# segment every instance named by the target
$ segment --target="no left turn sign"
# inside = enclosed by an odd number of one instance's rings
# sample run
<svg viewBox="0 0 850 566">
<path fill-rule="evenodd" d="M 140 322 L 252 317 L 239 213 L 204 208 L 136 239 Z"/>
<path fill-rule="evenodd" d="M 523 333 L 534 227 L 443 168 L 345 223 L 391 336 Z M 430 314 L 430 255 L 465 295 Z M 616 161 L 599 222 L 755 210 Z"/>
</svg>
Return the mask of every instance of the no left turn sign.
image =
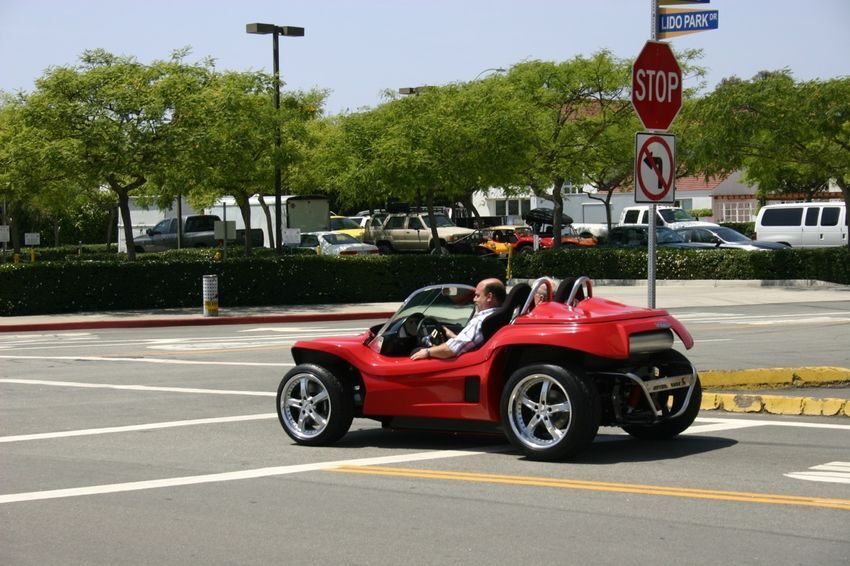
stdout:
<svg viewBox="0 0 850 566">
<path fill-rule="evenodd" d="M 635 203 L 675 203 L 675 136 L 671 134 L 666 134 L 638 132 L 636 136 L 635 183 Z"/>
</svg>

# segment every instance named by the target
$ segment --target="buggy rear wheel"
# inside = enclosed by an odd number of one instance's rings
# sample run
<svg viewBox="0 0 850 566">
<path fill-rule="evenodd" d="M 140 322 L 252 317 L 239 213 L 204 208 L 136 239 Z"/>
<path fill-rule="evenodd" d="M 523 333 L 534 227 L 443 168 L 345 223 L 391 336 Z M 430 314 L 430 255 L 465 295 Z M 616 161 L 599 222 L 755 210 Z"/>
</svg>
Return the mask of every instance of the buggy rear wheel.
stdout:
<svg viewBox="0 0 850 566">
<path fill-rule="evenodd" d="M 501 411 L 505 433 L 510 442 L 530 458 L 541 460 L 558 460 L 573 455 L 592 441 L 596 435 L 600 421 L 600 404 L 595 385 L 587 379 L 580 370 L 545 364 L 520 368 L 510 377 L 502 394 Z"/>
<path fill-rule="evenodd" d="M 674 390 L 658 395 L 657 403 L 671 413 L 676 414 L 687 402 L 687 406 L 681 415 L 652 425 L 630 425 L 622 427 L 625 432 L 634 437 L 646 440 L 665 440 L 676 436 L 684 431 L 693 423 L 699 412 L 701 406 L 702 390 L 698 375 L 688 359 L 677 351 L 673 350 L 662 358 L 661 363 L 672 368 L 668 372 L 684 373 L 691 371 L 696 382 L 689 399 L 687 395 L 688 388 L 683 388 Z"/>
</svg>

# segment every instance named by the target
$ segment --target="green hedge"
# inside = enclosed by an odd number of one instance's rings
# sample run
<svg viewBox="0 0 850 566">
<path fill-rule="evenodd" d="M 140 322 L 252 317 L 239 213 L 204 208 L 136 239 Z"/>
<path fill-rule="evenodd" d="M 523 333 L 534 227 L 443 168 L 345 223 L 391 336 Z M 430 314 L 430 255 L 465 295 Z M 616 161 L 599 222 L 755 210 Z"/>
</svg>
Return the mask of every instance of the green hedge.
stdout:
<svg viewBox="0 0 850 566">
<path fill-rule="evenodd" d="M 62 313 L 66 312 L 195 307 L 202 306 L 202 276 L 218 275 L 220 307 L 400 301 L 422 285 L 449 282 L 473 284 L 485 277 L 505 277 L 505 264 L 495 259 L 465 256 L 400 255 L 340 258 L 293 254 L 280 257 L 262 252 L 249 258 L 229 256 L 228 261 L 213 261 L 211 250 L 186 250 L 140 256 L 139 261 L 88 259 L 84 256 L 70 256 L 64 261 L 38 261 L 34 264 L 0 264 L 0 316 Z M 769 252 L 752 252 L 733 250 L 657 250 L 656 279 L 753 279 L 760 280 L 805 279 L 850 284 L 850 252 L 844 247 L 809 250 L 792 249 Z M 645 250 L 601 248 L 549 250 L 513 257 L 511 277 L 532 279 L 544 275 L 560 278 L 575 275 L 587 275 L 594 279 L 647 279 L 647 255 Z"/>
<path fill-rule="evenodd" d="M 656 260 L 656 279 L 688 280 L 693 279 L 713 279 L 726 280 L 747 279 L 770 280 L 819 280 L 841 284 L 850 284 L 850 251 L 845 247 L 815 249 L 792 249 L 763 252 L 724 249 L 692 250 L 658 249 Z M 512 263 L 512 275 L 517 278 L 534 278 L 544 274 L 559 278 L 584 274 L 594 279 L 647 279 L 647 251 L 638 249 L 600 248 L 574 248 L 558 250 L 544 250 L 537 253 L 517 256 Z"/>
<path fill-rule="evenodd" d="M 494 259 L 465 256 L 397 255 L 390 256 L 338 258 L 296 254 L 277 257 L 234 258 L 219 263 L 208 258 L 167 258 L 165 253 L 136 262 L 116 261 L 71 261 L 0 265 L 0 316 L 61 313 L 66 312 L 185 307 L 200 307 L 202 303 L 202 276 L 209 274 L 218 275 L 219 303 L 222 308 L 244 306 L 399 301 L 421 286 L 444 282 L 473 284 L 485 277 L 505 277 L 504 264 Z"/>
</svg>

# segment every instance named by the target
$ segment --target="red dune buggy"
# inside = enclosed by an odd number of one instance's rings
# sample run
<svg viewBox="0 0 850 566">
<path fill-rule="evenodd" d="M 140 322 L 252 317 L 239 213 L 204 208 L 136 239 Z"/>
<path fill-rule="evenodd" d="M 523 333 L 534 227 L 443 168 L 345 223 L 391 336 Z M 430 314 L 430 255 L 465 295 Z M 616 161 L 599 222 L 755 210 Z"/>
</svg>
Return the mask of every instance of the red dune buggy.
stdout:
<svg viewBox="0 0 850 566">
<path fill-rule="evenodd" d="M 665 440 L 689 428 L 700 408 L 701 388 L 697 373 L 687 358 L 672 347 L 676 336 L 687 350 L 694 342 L 682 324 L 664 310 L 635 307 L 593 296 L 592 283 L 587 277 L 565 279 L 556 289 L 548 277 L 513 286 L 501 308 L 484 322 L 485 342 L 479 348 L 452 359 L 410 360 L 412 350 L 445 341 L 445 327 L 459 331 L 473 314 L 473 287 L 459 284 L 428 286 L 413 293 L 390 319 L 354 337 L 322 338 L 295 343 L 291 352 L 297 365 L 283 377 L 277 393 L 277 412 L 285 432 L 300 445 L 327 445 L 346 435 L 354 417 L 374 418 L 387 427 L 421 427 L 460 430 L 500 430 L 516 448 L 533 459 L 556 460 L 572 456 L 593 441 L 600 425 L 621 427 L 634 437 Z M 540 290 L 544 302 L 534 300 Z"/>
</svg>

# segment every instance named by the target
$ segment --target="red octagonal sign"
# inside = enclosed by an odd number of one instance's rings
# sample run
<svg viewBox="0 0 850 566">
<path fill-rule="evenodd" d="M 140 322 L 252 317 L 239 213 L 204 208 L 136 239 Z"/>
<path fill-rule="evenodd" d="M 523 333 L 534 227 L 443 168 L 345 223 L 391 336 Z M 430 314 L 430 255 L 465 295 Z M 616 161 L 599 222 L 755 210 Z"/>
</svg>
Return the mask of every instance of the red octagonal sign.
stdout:
<svg viewBox="0 0 850 566">
<path fill-rule="evenodd" d="M 681 70 L 669 44 L 664 42 L 647 41 L 634 63 L 632 70 L 632 103 L 645 128 L 652 130 L 667 130 L 679 111 L 682 103 L 682 77 Z"/>
</svg>

